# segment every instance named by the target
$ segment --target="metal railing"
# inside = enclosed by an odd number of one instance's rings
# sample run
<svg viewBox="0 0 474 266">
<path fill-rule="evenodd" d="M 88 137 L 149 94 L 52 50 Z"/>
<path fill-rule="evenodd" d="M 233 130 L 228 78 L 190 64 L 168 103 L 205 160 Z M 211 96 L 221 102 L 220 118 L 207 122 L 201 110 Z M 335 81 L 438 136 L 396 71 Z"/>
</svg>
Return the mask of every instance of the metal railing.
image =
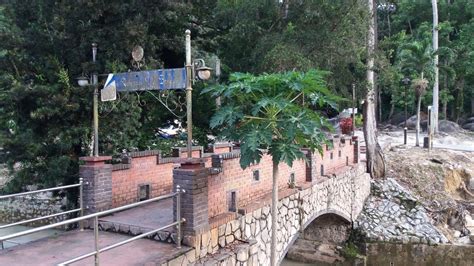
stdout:
<svg viewBox="0 0 474 266">
<path fill-rule="evenodd" d="M 140 239 L 157 232 L 176 225 L 177 236 L 176 237 L 176 244 L 177 248 L 181 248 L 181 241 L 182 235 L 181 224 L 186 221 L 181 216 L 181 194 L 185 192 L 178 184 L 175 192 L 154 198 L 104 211 L 99 212 L 67 220 L 53 224 L 43 226 L 5 236 L 0 237 L 0 241 L 4 241 L 10 239 L 22 236 L 57 227 L 90 219 L 94 219 L 93 227 L 94 231 L 94 247 L 95 251 L 82 255 L 61 263 L 57 265 L 67 265 L 84 259 L 93 256 L 95 257 L 95 265 L 99 266 L 99 254 L 106 251 L 113 249 L 131 242 Z M 176 220 L 172 223 L 142 234 L 133 237 L 117 243 L 101 248 L 100 249 L 98 244 L 99 240 L 99 217 L 143 205 L 149 203 L 171 198 L 176 197 L 177 210 L 176 215 Z"/>
<path fill-rule="evenodd" d="M 58 213 L 48 215 L 25 220 L 3 225 L 0 226 L 0 229 L 8 228 L 14 226 L 25 224 L 46 219 L 55 217 L 69 214 L 78 212 L 79 216 L 83 216 L 84 211 L 83 198 L 83 187 L 84 185 L 83 178 L 79 178 L 79 183 L 70 185 L 61 186 L 50 188 L 19 193 L 4 195 L 0 195 L 0 200 L 11 198 L 24 196 L 34 194 L 67 189 L 79 187 L 79 208 Z M 4 249 L 4 243 L 3 245 L 4 240 L 0 236 L 0 243 L 1 249 Z M 83 223 L 81 222 L 79 226 L 81 231 L 83 229 Z"/>
</svg>

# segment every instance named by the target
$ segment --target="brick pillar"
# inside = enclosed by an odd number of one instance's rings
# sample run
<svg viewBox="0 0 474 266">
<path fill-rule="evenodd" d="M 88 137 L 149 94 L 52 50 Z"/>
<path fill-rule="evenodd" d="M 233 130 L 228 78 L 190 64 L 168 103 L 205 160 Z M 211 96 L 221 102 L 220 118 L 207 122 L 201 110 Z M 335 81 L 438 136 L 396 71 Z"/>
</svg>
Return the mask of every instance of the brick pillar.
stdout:
<svg viewBox="0 0 474 266">
<path fill-rule="evenodd" d="M 314 168 L 315 160 L 314 155 L 309 149 L 306 154 L 307 161 L 306 164 L 306 180 L 307 182 L 311 182 L 315 181 L 316 177 L 314 174 Z"/>
<path fill-rule="evenodd" d="M 85 183 L 83 192 L 84 194 L 84 207 L 86 208 L 85 213 L 88 214 L 110 209 L 112 208 L 112 165 L 104 162 L 113 158 L 110 156 L 99 156 L 97 157 L 81 157 L 80 160 L 85 162 L 85 164 L 80 166 L 79 172 Z"/>
<path fill-rule="evenodd" d="M 358 137 L 354 136 L 352 138 L 354 149 L 354 164 L 358 164 L 360 160 L 360 153 L 359 142 Z"/>
<path fill-rule="evenodd" d="M 204 231 L 209 229 L 208 200 L 208 169 L 206 169 L 203 161 L 199 159 L 189 159 L 182 163 L 180 167 L 173 170 L 173 187 L 175 191 L 177 184 L 186 192 L 182 194 L 181 203 L 181 217 L 187 219 L 183 226 L 184 235 L 197 235 Z M 177 207 L 175 198 L 174 203 L 174 217 L 176 218 Z"/>
</svg>

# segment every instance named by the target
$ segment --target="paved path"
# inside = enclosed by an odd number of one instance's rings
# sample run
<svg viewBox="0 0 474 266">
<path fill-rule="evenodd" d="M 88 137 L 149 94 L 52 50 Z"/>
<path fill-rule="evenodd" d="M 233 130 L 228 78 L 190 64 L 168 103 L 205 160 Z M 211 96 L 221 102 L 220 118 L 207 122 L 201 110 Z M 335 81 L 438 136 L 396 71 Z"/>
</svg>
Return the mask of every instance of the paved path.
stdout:
<svg viewBox="0 0 474 266">
<path fill-rule="evenodd" d="M 111 222 L 115 224 L 121 224 L 135 226 L 152 230 L 173 223 L 173 199 L 172 198 L 168 199 L 155 202 L 151 203 L 141 206 L 130 209 L 107 216 L 98 218 L 101 221 Z"/>
<path fill-rule="evenodd" d="M 82 232 L 78 231 L 71 231 L 63 234 L 29 243 L 25 245 L 21 245 L 0 251 L 0 265 L 33 265 L 37 266 L 48 265 L 55 265 L 86 253 L 94 251 L 94 236 L 92 230 L 86 230 Z M 144 265 L 145 263 L 158 262 L 166 258 L 188 251 L 190 249 L 186 247 L 178 249 L 173 245 L 146 239 L 141 239 L 100 254 L 100 265 L 104 266 L 111 265 L 115 266 Z M 117 234 L 106 232 L 99 232 L 99 246 L 101 247 L 122 241 L 130 237 L 125 235 Z M 71 265 L 94 265 L 93 257 L 83 260 Z"/>
<path fill-rule="evenodd" d="M 46 230 L 32 234 L 5 241 L 4 242 L 4 248 L 7 248 L 15 246 L 20 244 L 24 244 L 33 241 L 46 237 L 51 236 L 55 236 L 61 233 L 62 232 L 61 230 L 49 229 L 50 230 Z M 23 225 L 19 225 L 17 226 L 10 227 L 8 228 L 0 229 L 0 236 L 4 236 L 16 233 L 21 231 L 25 231 L 30 229 L 33 227 L 21 226 Z M 0 225 L 4 225 L 5 224 L 0 224 Z"/>
</svg>

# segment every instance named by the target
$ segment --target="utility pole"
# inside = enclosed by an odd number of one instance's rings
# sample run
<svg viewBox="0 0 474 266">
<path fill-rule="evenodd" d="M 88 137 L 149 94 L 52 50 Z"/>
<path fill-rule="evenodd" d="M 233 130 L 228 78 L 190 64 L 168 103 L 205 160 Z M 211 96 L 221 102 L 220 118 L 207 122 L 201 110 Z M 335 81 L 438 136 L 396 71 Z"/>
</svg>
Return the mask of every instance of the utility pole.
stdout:
<svg viewBox="0 0 474 266">
<path fill-rule="evenodd" d="M 191 56 L 191 34 L 190 30 L 185 30 L 185 41 L 186 63 L 186 78 L 187 76 L 186 86 L 187 120 L 187 157 L 192 159 L 192 80 L 193 78 Z"/>
</svg>

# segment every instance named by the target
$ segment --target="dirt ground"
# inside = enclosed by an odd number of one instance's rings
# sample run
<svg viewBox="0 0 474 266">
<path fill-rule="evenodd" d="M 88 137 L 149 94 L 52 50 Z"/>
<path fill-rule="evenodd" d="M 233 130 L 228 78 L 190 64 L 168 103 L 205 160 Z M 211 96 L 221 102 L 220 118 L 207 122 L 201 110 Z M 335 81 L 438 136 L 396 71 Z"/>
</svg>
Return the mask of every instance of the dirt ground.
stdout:
<svg viewBox="0 0 474 266">
<path fill-rule="evenodd" d="M 405 187 L 409 189 L 419 198 L 419 202 L 426 208 L 438 227 L 451 241 L 456 242 L 457 238 L 470 234 L 464 226 L 464 214 L 474 214 L 474 191 L 469 190 L 470 179 L 474 177 L 474 152 L 469 152 L 446 149 L 434 149 L 430 151 L 413 145 L 404 145 L 390 140 L 395 137 L 393 132 L 382 132 L 379 136 L 379 141 L 384 150 L 387 177 L 393 177 Z M 456 135 L 445 135 L 438 136 L 438 143 L 448 142 L 452 145 L 470 148 L 474 148 L 474 137 L 470 134 L 457 133 Z"/>
</svg>

